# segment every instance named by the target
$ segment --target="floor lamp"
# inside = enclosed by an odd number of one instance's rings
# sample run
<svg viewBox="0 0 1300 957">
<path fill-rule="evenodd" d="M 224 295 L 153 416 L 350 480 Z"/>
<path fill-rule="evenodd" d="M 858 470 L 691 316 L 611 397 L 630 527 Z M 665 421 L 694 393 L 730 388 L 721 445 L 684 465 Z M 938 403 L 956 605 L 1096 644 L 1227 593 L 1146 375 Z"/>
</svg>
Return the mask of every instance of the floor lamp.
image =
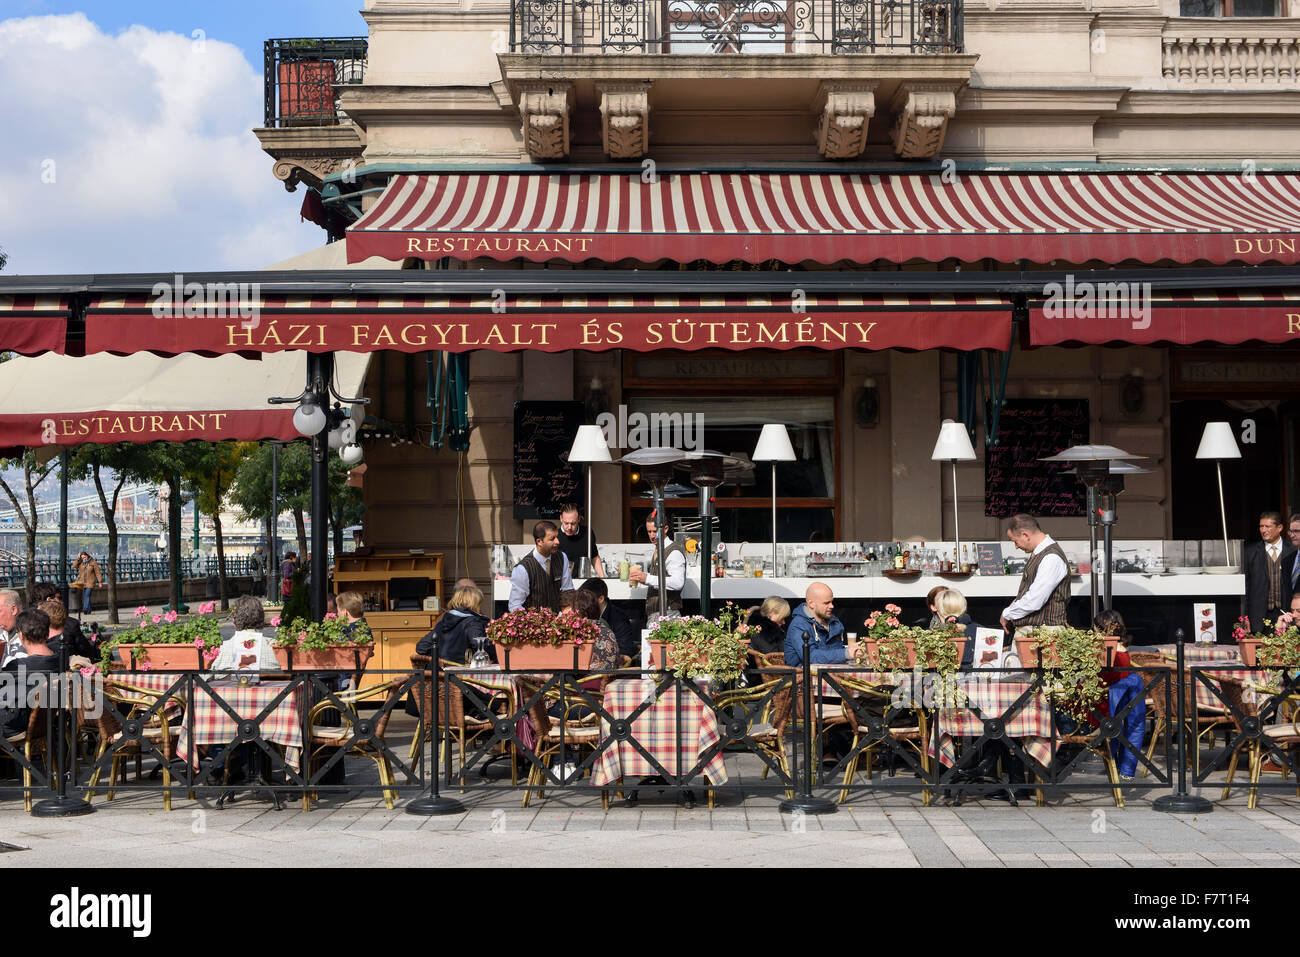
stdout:
<svg viewBox="0 0 1300 957">
<path fill-rule="evenodd" d="M 596 551 L 592 518 L 592 464 L 599 462 L 608 463 L 613 460 L 602 429 L 595 425 L 580 425 L 568 457 L 569 463 L 587 463 L 587 503 L 586 515 L 588 534 L 588 555 L 589 575 L 594 572 L 594 562 Z"/>
<path fill-rule="evenodd" d="M 1225 553 L 1225 566 L 1232 566 L 1226 522 L 1226 512 L 1221 471 L 1221 459 L 1241 459 L 1241 454 L 1229 422 L 1223 421 L 1206 423 L 1196 455 L 1197 459 L 1215 459 Z"/>
<path fill-rule="evenodd" d="M 771 463 L 771 489 L 773 557 L 772 576 L 779 576 L 777 557 L 776 480 L 776 463 L 780 461 L 795 461 L 796 457 L 785 424 L 768 424 L 763 426 L 752 460 L 756 462 L 765 461 Z"/>
<path fill-rule="evenodd" d="M 955 549 L 954 550 L 954 564 L 958 570 L 964 570 L 962 563 L 958 513 L 957 462 L 975 460 L 976 454 L 964 424 L 946 418 L 941 424 L 941 429 L 931 457 L 935 461 L 951 461 L 952 468 Z"/>
</svg>

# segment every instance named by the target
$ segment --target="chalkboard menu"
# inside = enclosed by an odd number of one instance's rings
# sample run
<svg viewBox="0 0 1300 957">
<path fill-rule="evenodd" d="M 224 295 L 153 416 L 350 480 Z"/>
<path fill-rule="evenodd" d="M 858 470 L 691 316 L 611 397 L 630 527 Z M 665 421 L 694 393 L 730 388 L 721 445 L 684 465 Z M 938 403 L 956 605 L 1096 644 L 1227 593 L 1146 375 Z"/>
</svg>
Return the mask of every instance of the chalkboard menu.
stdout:
<svg viewBox="0 0 1300 957">
<path fill-rule="evenodd" d="M 999 420 L 998 445 L 987 449 L 985 462 L 986 515 L 1004 517 L 1022 512 L 1040 516 L 1082 516 L 1086 514 L 1086 494 L 1076 476 L 1060 474 L 1071 466 L 1038 461 L 1044 457 L 1054 455 L 1073 445 L 1087 444 L 1089 434 L 1089 412 L 1087 399 L 1011 399 L 1006 401 Z"/>
<path fill-rule="evenodd" d="M 513 448 L 514 462 L 514 515 L 515 519 L 556 518 L 562 505 L 571 502 L 581 503 L 585 496 L 585 471 L 582 465 L 568 463 L 568 454 L 584 415 L 582 402 L 573 401 L 520 401 L 515 403 Z"/>
<path fill-rule="evenodd" d="M 1002 551 L 1000 544 L 996 543 L 977 543 L 975 547 L 978 560 L 978 573 L 983 576 L 1004 574 Z"/>
</svg>

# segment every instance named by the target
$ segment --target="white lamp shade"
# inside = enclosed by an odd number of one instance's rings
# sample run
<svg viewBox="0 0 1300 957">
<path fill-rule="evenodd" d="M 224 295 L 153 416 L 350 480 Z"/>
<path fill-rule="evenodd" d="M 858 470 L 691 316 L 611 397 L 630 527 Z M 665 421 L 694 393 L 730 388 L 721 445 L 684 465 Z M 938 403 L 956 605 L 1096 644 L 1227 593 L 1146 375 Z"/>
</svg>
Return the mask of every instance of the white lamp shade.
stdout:
<svg viewBox="0 0 1300 957">
<path fill-rule="evenodd" d="M 785 424 L 765 424 L 762 429 L 752 459 L 754 461 L 795 461 L 796 457 Z"/>
<path fill-rule="evenodd" d="M 340 449 L 340 457 L 344 464 L 349 467 L 353 467 L 359 464 L 363 458 L 363 450 L 361 446 L 356 444 L 349 444 Z"/>
<path fill-rule="evenodd" d="M 1196 459 L 1240 459 L 1241 455 L 1230 423 L 1225 421 L 1207 422 L 1196 455 Z"/>
<path fill-rule="evenodd" d="M 304 402 L 295 411 L 293 415 L 293 426 L 302 436 L 317 436 L 325 427 L 327 420 L 326 413 L 318 406 L 309 402 Z"/>
<path fill-rule="evenodd" d="M 940 432 L 932 454 L 932 460 L 944 461 L 948 460 L 969 461 L 977 457 L 964 424 L 946 419 L 942 422 Z"/>
<path fill-rule="evenodd" d="M 581 425 L 578 430 L 569 454 L 569 462 L 611 462 L 612 458 L 609 447 L 606 443 L 603 430 L 597 425 Z"/>
</svg>

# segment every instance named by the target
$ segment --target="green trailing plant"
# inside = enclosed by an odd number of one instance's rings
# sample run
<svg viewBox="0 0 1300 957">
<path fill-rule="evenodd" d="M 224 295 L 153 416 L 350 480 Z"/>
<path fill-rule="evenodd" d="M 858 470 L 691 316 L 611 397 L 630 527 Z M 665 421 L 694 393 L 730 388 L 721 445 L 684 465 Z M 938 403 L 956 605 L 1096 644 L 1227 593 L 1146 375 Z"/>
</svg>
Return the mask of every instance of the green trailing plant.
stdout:
<svg viewBox="0 0 1300 957">
<path fill-rule="evenodd" d="M 729 602 L 716 620 L 698 616 L 659 618 L 650 628 L 650 640 L 665 642 L 671 651 L 672 663 L 671 669 L 679 678 L 690 680 L 706 676 L 717 685 L 734 681 L 743 673 L 748 648 L 745 639 L 749 629 L 744 623 L 743 611 Z"/>
<path fill-rule="evenodd" d="M 1081 722 L 1087 721 L 1098 703 L 1106 696 L 1107 687 L 1100 676 L 1105 658 L 1105 637 L 1097 631 L 1061 627 L 1034 639 L 1034 647 L 1038 654 L 1040 665 L 1048 670 L 1047 693 L 1054 698 L 1058 707 Z"/>
<path fill-rule="evenodd" d="M 138 623 L 137 628 L 118 631 L 115 635 L 103 639 L 100 644 L 100 671 L 105 674 L 109 672 L 120 645 L 133 645 L 132 660 L 139 661 L 147 655 L 147 646 L 164 644 L 179 645 L 192 645 L 199 649 L 205 663 L 215 659 L 223 640 L 220 634 L 220 621 L 215 613 L 215 602 L 208 602 L 199 606 L 199 614 L 180 616 L 173 611 L 151 615 L 145 606 L 140 606 L 135 613 Z M 150 670 L 147 662 L 140 670 Z"/>
<path fill-rule="evenodd" d="M 278 627 L 272 643 L 276 646 L 297 651 L 322 651 L 330 648 L 373 645 L 373 636 L 367 624 L 363 621 L 352 623 L 333 613 L 329 613 L 322 622 L 313 622 L 301 617 L 292 619 L 272 618 L 271 625 Z"/>
<path fill-rule="evenodd" d="M 1289 613 L 1283 613 L 1276 623 L 1265 621 L 1265 631 L 1255 636 L 1260 639 L 1256 654 L 1256 664 L 1263 667 L 1282 668 L 1295 672 L 1300 666 L 1300 616 L 1294 616 Z"/>
</svg>

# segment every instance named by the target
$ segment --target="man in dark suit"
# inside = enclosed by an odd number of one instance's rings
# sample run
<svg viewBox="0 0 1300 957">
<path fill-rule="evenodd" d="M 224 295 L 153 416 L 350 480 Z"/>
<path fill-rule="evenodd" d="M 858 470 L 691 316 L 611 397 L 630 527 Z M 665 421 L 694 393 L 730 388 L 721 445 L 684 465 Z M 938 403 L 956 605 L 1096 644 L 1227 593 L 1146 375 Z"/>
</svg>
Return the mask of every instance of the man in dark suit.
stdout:
<svg viewBox="0 0 1300 957">
<path fill-rule="evenodd" d="M 628 615 L 608 600 L 608 588 L 603 578 L 596 577 L 586 580 L 580 589 L 592 592 L 597 598 L 601 611 L 601 619 L 608 624 L 616 639 L 620 654 L 628 656 L 635 662 L 639 659 L 641 649 L 639 636 Z"/>
<path fill-rule="evenodd" d="M 1282 563 L 1283 608 L 1289 608 L 1292 600 L 1300 591 L 1300 513 L 1294 513 L 1289 518 L 1287 534 L 1293 550 L 1289 559 L 1284 559 Z"/>
<path fill-rule="evenodd" d="M 1279 615 L 1288 607 L 1291 590 L 1290 574 L 1294 567 L 1296 547 L 1282 538 L 1283 518 L 1280 512 L 1267 511 L 1260 514 L 1259 525 L 1260 541 L 1246 546 L 1243 555 L 1243 568 L 1245 576 L 1245 614 L 1249 617 L 1252 634 L 1263 631 L 1265 620 L 1276 622 Z M 1284 565 L 1288 573 L 1284 575 Z"/>
</svg>

